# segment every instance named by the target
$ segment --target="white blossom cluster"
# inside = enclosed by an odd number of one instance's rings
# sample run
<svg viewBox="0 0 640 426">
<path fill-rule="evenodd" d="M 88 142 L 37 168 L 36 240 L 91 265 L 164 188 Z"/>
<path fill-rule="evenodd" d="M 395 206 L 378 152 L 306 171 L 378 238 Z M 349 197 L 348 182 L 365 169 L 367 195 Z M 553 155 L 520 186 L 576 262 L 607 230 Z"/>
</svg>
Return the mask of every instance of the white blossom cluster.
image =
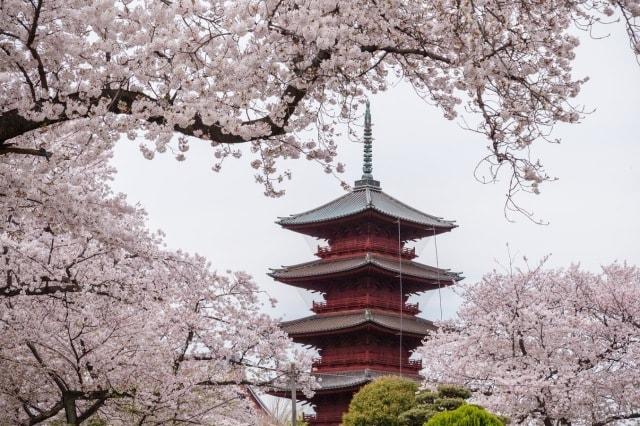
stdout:
<svg viewBox="0 0 640 426">
<path fill-rule="evenodd" d="M 640 0 L 547 0 L 543 1 L 465 0 L 310 1 L 304 0 L 103 0 L 90 2 L 51 0 L 4 0 L 0 12 L 0 151 L 28 153 L 41 148 L 51 131 L 62 122 L 79 121 L 108 137 L 145 135 L 141 150 L 147 159 L 170 150 L 179 161 L 187 157 L 189 144 L 205 140 L 214 147 L 213 170 L 219 170 L 224 159 L 242 155 L 238 144 L 249 143 L 252 166 L 267 195 L 281 195 L 281 182 L 290 176 L 276 166 L 279 159 L 303 157 L 320 163 L 331 174 L 344 168 L 334 163 L 342 125 L 356 119 L 365 94 L 387 90 L 396 79 L 404 79 L 451 120 L 462 111 L 472 111 L 479 120 L 466 126 L 488 137 L 488 179 L 495 179 L 500 168 L 512 171 L 509 195 L 521 189 L 537 192 L 541 183 L 549 179 L 540 162 L 528 157 L 530 144 L 547 139 L 555 123 L 578 121 L 582 113 L 570 103 L 586 80 L 572 77 L 571 68 L 578 39 L 570 33 L 576 27 L 583 29 L 621 19 L 626 25 L 634 53 L 640 53 L 639 28 Z"/>
<path fill-rule="evenodd" d="M 537 269 L 506 274 L 492 273 L 466 291 L 458 320 L 442 324 L 441 330 L 429 339 L 419 351 L 425 360 L 423 373 L 426 385 L 437 383 L 459 383 L 475 391 L 475 401 L 510 418 L 513 423 L 545 426 L 637 424 L 640 414 L 640 269 L 624 264 L 604 266 L 601 274 L 585 272 L 574 266 L 564 270 L 545 270 L 541 264 Z"/>
<path fill-rule="evenodd" d="M 203 257 L 163 249 L 162 235 L 147 232 L 144 210 L 128 205 L 123 195 L 112 193 L 107 185 L 114 171 L 108 165 L 113 145 L 93 141 L 90 129 L 68 129 L 47 146 L 57 154 L 50 157 L 8 155 L 0 157 L 0 424 L 39 424 L 58 419 L 75 425 L 95 416 L 110 424 L 252 424 L 255 417 L 245 386 L 272 387 L 285 382 L 290 360 L 296 360 L 301 371 L 310 371 L 310 360 L 292 350 L 292 343 L 272 319 L 261 312 L 258 289 L 246 273 L 216 273 Z M 303 374 L 299 386 L 308 391 L 313 381 Z"/>
</svg>

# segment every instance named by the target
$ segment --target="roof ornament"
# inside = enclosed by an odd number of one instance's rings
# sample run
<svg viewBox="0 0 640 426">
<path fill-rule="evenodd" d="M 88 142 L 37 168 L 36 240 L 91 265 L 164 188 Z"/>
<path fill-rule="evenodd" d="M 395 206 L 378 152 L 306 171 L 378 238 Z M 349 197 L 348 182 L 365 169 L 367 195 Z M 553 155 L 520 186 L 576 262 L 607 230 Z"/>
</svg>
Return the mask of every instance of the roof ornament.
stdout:
<svg viewBox="0 0 640 426">
<path fill-rule="evenodd" d="M 366 102 L 364 129 L 364 143 L 363 174 L 362 179 L 373 179 L 372 172 L 373 167 L 372 160 L 372 134 L 371 123 L 370 104 L 368 99 Z"/>
<path fill-rule="evenodd" d="M 364 137 L 363 160 L 363 174 L 361 180 L 357 180 L 355 183 L 355 189 L 368 187 L 371 188 L 375 188 L 379 189 L 380 185 L 379 181 L 374 180 L 372 173 L 373 168 L 372 157 L 372 144 L 373 140 L 372 133 L 372 127 L 370 107 L 370 103 L 367 99 L 364 120 Z"/>
</svg>

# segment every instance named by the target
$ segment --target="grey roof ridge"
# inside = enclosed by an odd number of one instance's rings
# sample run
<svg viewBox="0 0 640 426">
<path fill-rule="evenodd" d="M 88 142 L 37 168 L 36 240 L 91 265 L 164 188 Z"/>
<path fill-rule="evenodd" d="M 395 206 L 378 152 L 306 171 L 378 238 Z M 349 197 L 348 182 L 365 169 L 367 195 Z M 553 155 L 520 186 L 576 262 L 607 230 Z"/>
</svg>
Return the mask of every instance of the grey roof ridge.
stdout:
<svg viewBox="0 0 640 426">
<path fill-rule="evenodd" d="M 383 326 L 387 326 L 384 324 L 376 321 L 376 317 L 381 317 L 400 318 L 401 316 L 387 313 L 387 312 L 369 308 L 363 308 L 352 311 L 336 312 L 322 315 L 314 314 L 294 320 L 280 322 L 280 326 L 293 325 L 303 322 L 319 319 L 343 316 L 356 317 L 361 316 L 361 320 L 349 326 L 350 327 L 356 326 L 368 322 L 374 323 Z M 407 315 L 402 315 L 402 317 L 405 321 L 412 321 L 426 323 L 433 325 L 432 321 L 420 317 Z M 335 330 L 345 327 L 339 327 Z M 335 329 L 326 329 L 330 331 Z"/>
<path fill-rule="evenodd" d="M 279 271 L 290 268 L 295 267 L 304 267 L 322 262 L 325 259 L 315 259 L 313 260 L 297 264 L 287 266 L 283 265 L 279 268 L 268 268 L 269 270 L 274 271 Z"/>
<path fill-rule="evenodd" d="M 404 259 L 402 263 L 406 265 L 410 265 L 419 267 L 436 273 L 440 272 L 447 273 L 451 270 L 447 268 L 439 268 L 429 265 L 418 262 L 408 259 Z M 368 262 L 379 266 L 385 268 L 379 262 L 376 258 L 381 259 L 379 258 L 386 259 L 396 261 L 398 256 L 386 256 L 373 252 L 367 252 L 368 256 L 370 254 L 372 258 L 367 258 Z"/>
<path fill-rule="evenodd" d="M 326 207 L 357 192 L 365 191 L 366 202 L 363 207 L 347 213 L 331 217 L 328 221 L 340 219 L 368 210 L 372 210 L 384 215 L 394 217 L 394 215 L 376 207 L 371 198 L 369 191 L 375 191 L 385 196 L 393 202 L 418 214 L 423 215 L 435 221 L 450 225 L 453 229 L 459 226 L 455 224 L 455 220 L 446 220 L 440 217 L 428 214 L 406 204 L 384 192 L 382 189 L 365 186 L 354 189 L 344 195 L 319 206 L 313 209 L 299 213 L 290 215 L 286 217 L 278 217 L 277 224 L 286 225 L 288 220 L 292 220 L 299 216 L 310 214 Z M 404 217 L 397 217 L 404 221 L 419 225 L 425 225 L 421 223 Z M 302 224 L 310 224 L 322 222 L 322 219 L 315 219 Z"/>
<path fill-rule="evenodd" d="M 365 265 L 370 264 L 375 265 L 383 269 L 389 269 L 378 261 L 376 261 L 376 257 L 384 259 L 386 257 L 374 252 L 366 251 L 362 260 L 363 261 L 344 269 L 336 272 L 338 273 L 351 271 L 359 268 Z M 446 275 L 453 275 L 460 276 L 459 272 L 453 272 L 449 269 L 435 267 L 406 259 L 404 263 L 424 269 L 430 272 L 438 273 L 441 272 Z M 272 272 L 268 273 L 268 275 L 273 277 L 273 274 L 291 268 L 304 268 L 311 265 L 327 262 L 325 259 L 316 259 L 316 260 L 288 266 L 284 266 L 280 268 L 269 268 Z M 351 260 L 363 256 L 360 253 L 359 255 L 335 259 L 337 261 Z M 397 258 L 389 256 L 388 260 L 394 260 Z M 409 272 L 405 275 L 412 276 Z"/>
<path fill-rule="evenodd" d="M 314 314 L 293 320 L 280 322 L 281 326 L 293 325 L 312 320 L 342 316 L 359 317 L 362 313 L 362 320 L 352 325 L 352 326 L 359 325 L 368 321 L 365 317 L 364 310 L 366 309 L 358 309 L 358 310 L 339 312 L 334 312 L 327 314 L 322 315 Z"/>
<path fill-rule="evenodd" d="M 277 224 L 281 224 L 288 219 L 292 219 L 298 216 L 315 212 L 328 206 L 338 201 L 351 195 L 357 191 L 349 191 L 349 192 L 317 207 L 310 210 L 294 214 L 284 217 L 279 217 L 276 221 Z M 365 210 L 367 208 L 357 211 L 358 212 Z M 311 221 L 308 223 L 313 223 L 316 221 Z M 350 213 L 345 216 L 347 216 L 354 213 Z M 338 218 L 340 217 L 335 217 Z"/>
<path fill-rule="evenodd" d="M 320 371 L 312 372 L 311 374 L 316 377 L 322 378 L 322 376 L 331 377 L 342 377 L 358 379 L 361 378 L 365 378 L 369 380 L 374 379 L 381 376 L 395 376 L 394 372 L 383 370 L 379 370 L 375 368 L 368 367 L 363 369 L 353 370 L 346 369 L 344 370 L 332 371 L 324 373 Z M 410 377 L 416 377 L 420 375 L 416 374 L 415 376 L 407 376 Z"/>
<path fill-rule="evenodd" d="M 323 263 L 330 263 L 337 262 L 354 259 L 360 257 L 360 255 L 355 256 L 351 256 L 347 257 L 328 260 L 322 259 L 318 259 L 307 262 L 302 263 L 288 266 L 284 266 L 280 268 L 268 268 L 275 272 L 285 270 L 291 268 L 303 268 L 312 265 Z M 365 257 L 364 261 L 356 265 L 346 269 L 339 271 L 340 272 L 345 272 L 353 270 L 358 268 L 368 263 L 372 263 Z M 369 252 L 366 253 L 368 256 Z"/>
<path fill-rule="evenodd" d="M 385 375 L 386 374 L 366 368 L 361 370 L 348 370 L 324 373 L 320 372 L 311 373 L 316 377 L 320 379 L 320 390 L 329 390 L 333 389 L 346 388 L 366 383 L 380 376 Z M 332 383 L 329 385 L 323 385 L 323 382 L 336 382 L 336 379 L 342 379 L 342 383 Z"/>
<path fill-rule="evenodd" d="M 453 227 L 457 227 L 459 225 L 455 225 L 455 220 L 447 220 L 441 217 L 435 216 L 421 211 L 399 200 L 388 194 L 383 191 L 378 191 L 383 195 L 387 197 L 394 202 L 408 209 L 437 221 L 447 223 L 453 225 Z M 373 209 L 382 213 L 389 214 L 380 210 L 373 206 Z M 415 223 L 417 223 L 409 219 L 405 219 L 406 221 Z"/>
<path fill-rule="evenodd" d="M 324 376 L 322 375 L 332 376 L 343 375 L 340 373 L 352 373 L 355 375 L 361 375 L 367 377 L 371 377 L 372 373 L 376 373 L 376 371 L 369 368 L 361 368 L 363 369 L 355 370 L 346 370 L 338 371 L 336 375 L 335 373 L 337 372 L 329 372 L 325 373 L 319 372 L 315 372 L 311 373 L 312 375 L 317 376 Z M 346 374 L 347 377 L 350 374 Z"/>
<path fill-rule="evenodd" d="M 366 383 L 378 378 L 381 377 L 394 375 L 394 373 L 389 371 L 380 370 L 373 368 L 363 368 L 365 369 L 351 370 L 342 370 L 323 373 L 324 372 L 315 372 L 311 374 L 320 380 L 320 388 L 315 391 L 331 390 L 343 388 L 348 388 Z M 418 374 L 414 375 L 404 376 L 415 380 L 421 381 L 422 380 Z"/>
</svg>

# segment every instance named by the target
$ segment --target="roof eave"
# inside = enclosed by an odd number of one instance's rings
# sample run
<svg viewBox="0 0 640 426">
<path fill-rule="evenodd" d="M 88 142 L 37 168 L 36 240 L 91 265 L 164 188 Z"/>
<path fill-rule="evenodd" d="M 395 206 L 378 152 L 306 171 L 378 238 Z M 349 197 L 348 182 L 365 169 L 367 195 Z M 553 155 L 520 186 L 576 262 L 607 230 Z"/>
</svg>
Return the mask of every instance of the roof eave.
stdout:
<svg viewBox="0 0 640 426">
<path fill-rule="evenodd" d="M 281 269 L 266 274 L 276 280 L 288 284 L 304 281 L 316 279 L 320 277 L 325 278 L 330 278 L 343 275 L 347 275 L 364 268 L 371 267 L 375 268 L 382 272 L 389 274 L 397 274 L 397 271 L 388 269 L 376 263 L 371 262 L 352 267 L 326 273 L 292 276 L 280 276 L 276 273 L 279 271 L 287 272 Z M 404 272 L 402 276 L 406 279 L 412 279 L 416 281 L 434 283 L 436 286 L 438 282 L 446 284 L 449 278 L 453 281 L 459 281 L 465 278 L 456 273 L 452 273 L 447 271 L 443 271 L 443 276 L 434 278 L 432 277 L 420 276 Z"/>
<path fill-rule="evenodd" d="M 359 330 L 363 328 L 372 326 L 382 331 L 391 331 L 395 333 L 402 332 L 403 336 L 421 338 L 428 334 L 430 332 L 436 330 L 436 326 L 430 322 L 423 323 L 426 330 L 425 332 L 419 332 L 404 330 L 383 324 L 374 319 L 372 320 L 363 320 L 362 322 L 355 324 L 351 324 L 341 327 L 330 327 L 326 329 L 313 331 L 293 332 L 287 331 L 286 323 L 296 322 L 294 321 L 285 322 L 280 324 L 280 328 L 287 333 L 290 337 L 295 338 L 315 337 L 330 334 L 335 334 L 335 332 L 339 332 L 346 333 Z"/>
<path fill-rule="evenodd" d="M 373 206 L 370 206 L 348 214 L 336 216 L 321 220 L 312 220 L 303 222 L 291 223 L 287 221 L 288 218 L 282 218 L 274 222 L 286 229 L 302 233 L 306 230 L 320 226 L 328 225 L 332 225 L 338 222 L 343 222 L 356 217 L 364 213 L 373 212 L 385 218 L 389 219 L 389 222 L 397 223 L 398 220 L 403 224 L 427 230 L 439 230 L 438 234 L 451 231 L 459 226 L 452 221 L 442 220 L 437 224 L 419 222 L 397 216 L 391 215 Z"/>
</svg>

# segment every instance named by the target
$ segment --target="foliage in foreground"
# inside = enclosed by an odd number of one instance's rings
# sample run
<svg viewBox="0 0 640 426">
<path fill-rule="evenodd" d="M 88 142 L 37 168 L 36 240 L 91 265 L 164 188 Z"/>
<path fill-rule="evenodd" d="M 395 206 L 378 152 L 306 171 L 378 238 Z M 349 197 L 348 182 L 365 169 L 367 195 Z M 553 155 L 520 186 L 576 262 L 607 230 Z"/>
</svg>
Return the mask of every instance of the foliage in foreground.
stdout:
<svg viewBox="0 0 640 426">
<path fill-rule="evenodd" d="M 468 405 L 463 405 L 452 411 L 447 411 L 436 414 L 425 423 L 424 426 L 504 426 L 504 422 L 498 417 L 488 412 L 482 408 L 474 405 L 466 404 Z"/>
<path fill-rule="evenodd" d="M 416 382 L 406 378 L 391 376 L 377 379 L 366 385 L 355 394 L 348 411 L 343 417 L 343 426 L 422 426 L 431 418 L 440 413 L 456 410 L 466 405 L 466 401 L 471 395 L 470 391 L 462 387 L 450 385 L 439 385 L 436 391 L 424 390 L 419 391 Z"/>
<path fill-rule="evenodd" d="M 399 416 L 401 426 L 422 426 L 429 418 L 438 413 L 445 411 L 454 410 L 463 405 L 466 404 L 465 400 L 471 397 L 471 392 L 463 387 L 448 385 L 439 385 L 436 391 L 426 390 L 419 391 L 416 395 L 416 403 L 412 408 L 404 412 Z"/>
<path fill-rule="evenodd" d="M 376 379 L 363 387 L 356 393 L 351 401 L 348 412 L 343 417 L 343 426 L 403 426 L 399 419 L 400 414 L 414 407 L 418 386 L 416 382 L 403 378 L 390 376 Z"/>
<path fill-rule="evenodd" d="M 463 384 L 477 390 L 478 402 L 492 410 L 505 414 L 515 422 L 551 425 L 584 424 L 603 426 L 620 420 L 640 419 L 640 268 L 616 263 L 603 267 L 599 274 L 582 271 L 578 266 L 557 270 L 545 270 L 542 265 L 532 270 L 504 274 L 490 273 L 479 283 L 468 288 L 457 321 L 446 323 L 420 350 L 423 357 L 431 361 L 423 371 L 425 383 L 446 382 Z"/>
</svg>

